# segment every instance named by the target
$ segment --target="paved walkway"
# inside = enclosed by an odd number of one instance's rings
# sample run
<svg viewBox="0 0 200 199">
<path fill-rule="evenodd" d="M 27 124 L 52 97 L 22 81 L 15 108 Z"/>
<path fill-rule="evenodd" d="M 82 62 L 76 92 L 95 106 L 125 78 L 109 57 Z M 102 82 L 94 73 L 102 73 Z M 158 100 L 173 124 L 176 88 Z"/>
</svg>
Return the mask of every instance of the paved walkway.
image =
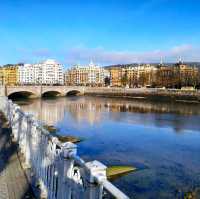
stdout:
<svg viewBox="0 0 200 199">
<path fill-rule="evenodd" d="M 21 166 L 17 152 L 17 147 L 15 144 L 11 143 L 10 134 L 10 129 L 5 127 L 5 122 L 3 121 L 1 113 L 0 114 L 0 199 L 32 199 L 34 198 L 32 194 L 31 190 L 24 172 Z"/>
</svg>

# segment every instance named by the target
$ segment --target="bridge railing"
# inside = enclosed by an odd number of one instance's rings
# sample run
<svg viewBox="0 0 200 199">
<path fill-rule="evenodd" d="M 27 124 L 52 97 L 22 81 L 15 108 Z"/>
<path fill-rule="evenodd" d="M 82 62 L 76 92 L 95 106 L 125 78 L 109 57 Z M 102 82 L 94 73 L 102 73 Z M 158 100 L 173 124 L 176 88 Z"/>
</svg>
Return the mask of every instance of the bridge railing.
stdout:
<svg viewBox="0 0 200 199">
<path fill-rule="evenodd" d="M 106 179 L 106 166 L 97 161 L 86 162 L 77 155 L 77 146 L 71 142 L 62 143 L 55 137 L 50 134 L 32 115 L 28 115 L 21 110 L 20 107 L 5 97 L 0 97 L 0 110 L 5 114 L 12 129 L 13 138 L 19 145 L 19 149 L 25 159 L 23 164 L 25 168 L 29 168 L 34 179 L 36 179 L 35 186 L 39 185 L 41 192 L 41 197 L 51 199 L 98 199 L 114 197 L 120 199 L 128 199 L 128 197 Z"/>
</svg>

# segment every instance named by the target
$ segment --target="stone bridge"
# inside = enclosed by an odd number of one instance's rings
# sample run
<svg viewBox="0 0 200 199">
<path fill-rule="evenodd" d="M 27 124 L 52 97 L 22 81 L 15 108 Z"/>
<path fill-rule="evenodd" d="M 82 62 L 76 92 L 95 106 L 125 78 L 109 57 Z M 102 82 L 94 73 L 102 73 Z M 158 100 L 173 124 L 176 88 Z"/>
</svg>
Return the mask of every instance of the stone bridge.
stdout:
<svg viewBox="0 0 200 199">
<path fill-rule="evenodd" d="M 161 99 L 169 101 L 172 100 L 178 100 L 178 101 L 182 100 L 200 102 L 200 90 L 191 90 L 169 89 L 165 89 L 151 88 L 153 89 L 145 88 L 120 88 L 92 87 L 70 86 L 32 86 L 0 86 L 0 96 L 7 96 L 10 98 L 15 98 L 19 96 L 25 96 L 23 97 L 33 98 L 49 96 L 55 96 L 80 95 L 92 95 L 105 96 L 116 97 L 139 98 L 148 98 L 157 100 L 163 98 Z"/>
<path fill-rule="evenodd" d="M 17 95 L 21 95 L 26 96 L 31 98 L 35 98 L 44 96 L 48 95 L 59 96 L 64 96 L 74 94 L 72 95 L 80 94 L 84 94 L 85 87 L 67 86 L 5 86 L 7 87 L 2 86 L 1 88 L 0 86 L 1 93 L 0 91 L 1 96 L 6 96 L 11 97 Z"/>
</svg>

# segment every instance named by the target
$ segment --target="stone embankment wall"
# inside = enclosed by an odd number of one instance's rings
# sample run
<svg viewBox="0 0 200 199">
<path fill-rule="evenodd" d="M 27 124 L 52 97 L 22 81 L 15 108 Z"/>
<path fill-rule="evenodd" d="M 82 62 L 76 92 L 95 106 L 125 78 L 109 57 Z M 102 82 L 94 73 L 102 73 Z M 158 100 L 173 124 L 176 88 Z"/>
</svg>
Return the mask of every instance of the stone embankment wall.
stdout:
<svg viewBox="0 0 200 199">
<path fill-rule="evenodd" d="M 200 102 L 200 90 L 188 90 L 168 89 L 151 89 L 141 88 L 137 89 L 117 88 L 88 88 L 86 89 L 85 90 L 85 94 L 88 95 L 102 96 L 109 97 L 114 97 L 133 98 L 140 98 L 154 100 L 163 100 L 170 101 L 168 100 L 177 101 L 191 101 Z"/>
</svg>

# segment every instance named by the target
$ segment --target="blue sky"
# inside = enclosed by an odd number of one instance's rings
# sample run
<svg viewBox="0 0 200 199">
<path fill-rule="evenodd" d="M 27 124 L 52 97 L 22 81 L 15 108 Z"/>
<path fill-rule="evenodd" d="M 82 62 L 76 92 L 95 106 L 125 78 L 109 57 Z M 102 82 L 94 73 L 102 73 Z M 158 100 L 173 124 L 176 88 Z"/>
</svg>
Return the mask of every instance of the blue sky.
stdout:
<svg viewBox="0 0 200 199">
<path fill-rule="evenodd" d="M 159 61 L 161 56 L 166 61 L 175 61 L 180 56 L 187 61 L 200 61 L 200 0 L 43 0 L 42 3 L 38 0 L 1 0 L 0 7 L 0 64 L 23 62 L 36 62 L 48 58 L 54 58 L 67 66 L 77 63 L 87 63 L 91 59 L 102 65 L 120 63 L 143 62 L 150 62 Z"/>
</svg>

